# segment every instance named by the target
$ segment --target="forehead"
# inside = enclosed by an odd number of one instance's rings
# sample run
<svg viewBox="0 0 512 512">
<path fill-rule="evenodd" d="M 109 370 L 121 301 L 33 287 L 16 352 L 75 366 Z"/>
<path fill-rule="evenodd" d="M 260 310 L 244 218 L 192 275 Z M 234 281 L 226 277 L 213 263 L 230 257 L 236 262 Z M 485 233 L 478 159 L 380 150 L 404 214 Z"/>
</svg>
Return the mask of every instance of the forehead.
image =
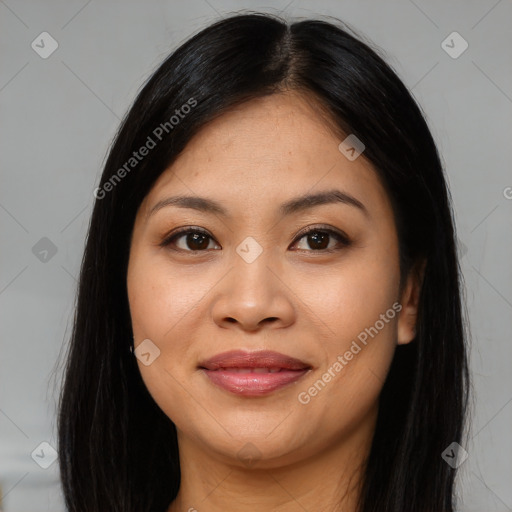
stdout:
<svg viewBox="0 0 512 512">
<path fill-rule="evenodd" d="M 284 203 L 288 198 L 327 189 L 340 188 L 357 197 L 364 198 L 376 208 L 385 209 L 390 207 L 386 193 L 373 166 L 362 156 L 353 161 L 346 158 L 338 148 L 345 136 L 334 132 L 332 123 L 311 98 L 297 93 L 287 92 L 254 99 L 228 111 L 203 127 L 190 141 L 171 167 L 163 172 L 144 201 L 146 212 L 158 201 L 171 193 L 206 196 L 234 204 L 261 208 Z"/>
<path fill-rule="evenodd" d="M 339 138 L 330 131 L 325 118 L 316 102 L 309 98 L 296 92 L 286 92 L 254 99 L 231 109 L 204 127 L 200 131 L 190 142 L 181 156 L 181 160 L 193 159 L 206 160 L 211 163 L 233 161 L 236 165 L 240 165 L 240 171 L 258 165 L 261 161 L 268 166 L 273 160 L 277 164 L 284 161 L 303 161 L 311 158 L 318 160 L 321 153 L 336 143 Z"/>
</svg>

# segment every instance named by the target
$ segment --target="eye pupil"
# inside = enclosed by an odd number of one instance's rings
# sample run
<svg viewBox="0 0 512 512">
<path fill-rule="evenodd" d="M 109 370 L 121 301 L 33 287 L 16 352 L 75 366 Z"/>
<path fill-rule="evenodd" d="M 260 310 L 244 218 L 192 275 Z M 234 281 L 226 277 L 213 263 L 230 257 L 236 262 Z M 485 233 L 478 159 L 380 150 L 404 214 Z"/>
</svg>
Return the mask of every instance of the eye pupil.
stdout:
<svg viewBox="0 0 512 512">
<path fill-rule="evenodd" d="M 207 248 L 209 243 L 207 235 L 200 233 L 195 232 L 197 233 L 189 233 L 186 238 L 187 242 L 187 246 L 192 250 L 196 250 L 205 249 Z M 199 239 L 199 245 L 194 247 L 194 243 L 198 242 Z M 192 242 L 192 246 L 191 248 L 190 242 Z"/>
<path fill-rule="evenodd" d="M 329 233 L 315 232 L 312 234 L 307 235 L 308 237 L 308 242 L 312 248 L 321 249 L 319 250 L 325 249 L 328 245 L 328 243 Z M 321 238 L 321 240 L 319 243 L 319 238 Z"/>
</svg>

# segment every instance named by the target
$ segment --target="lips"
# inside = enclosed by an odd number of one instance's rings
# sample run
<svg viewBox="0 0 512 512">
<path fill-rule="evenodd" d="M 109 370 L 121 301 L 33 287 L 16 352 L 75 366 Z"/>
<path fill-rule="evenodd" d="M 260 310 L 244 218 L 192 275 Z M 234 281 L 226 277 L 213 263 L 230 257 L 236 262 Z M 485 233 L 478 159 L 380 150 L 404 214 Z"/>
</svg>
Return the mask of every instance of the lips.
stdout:
<svg viewBox="0 0 512 512">
<path fill-rule="evenodd" d="M 271 351 L 248 352 L 237 350 L 219 354 L 201 363 L 197 366 L 202 369 L 212 383 L 232 393 L 247 396 L 261 396 L 272 392 L 298 380 L 311 369 L 310 365 L 298 359 Z"/>
</svg>

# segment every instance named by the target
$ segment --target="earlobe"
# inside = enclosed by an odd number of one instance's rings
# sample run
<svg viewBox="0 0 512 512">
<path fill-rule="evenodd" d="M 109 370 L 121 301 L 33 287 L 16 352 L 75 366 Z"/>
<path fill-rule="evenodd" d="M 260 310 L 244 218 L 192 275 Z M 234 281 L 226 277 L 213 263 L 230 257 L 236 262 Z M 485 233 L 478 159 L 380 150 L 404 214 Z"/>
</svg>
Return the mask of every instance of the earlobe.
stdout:
<svg viewBox="0 0 512 512">
<path fill-rule="evenodd" d="M 426 260 L 423 260 L 415 264 L 408 276 L 406 285 L 402 294 L 401 300 L 402 308 L 398 319 L 397 338 L 397 343 L 400 345 L 409 343 L 414 340 L 416 333 L 416 328 L 419 304 L 419 299 L 425 271 L 426 264 Z"/>
</svg>

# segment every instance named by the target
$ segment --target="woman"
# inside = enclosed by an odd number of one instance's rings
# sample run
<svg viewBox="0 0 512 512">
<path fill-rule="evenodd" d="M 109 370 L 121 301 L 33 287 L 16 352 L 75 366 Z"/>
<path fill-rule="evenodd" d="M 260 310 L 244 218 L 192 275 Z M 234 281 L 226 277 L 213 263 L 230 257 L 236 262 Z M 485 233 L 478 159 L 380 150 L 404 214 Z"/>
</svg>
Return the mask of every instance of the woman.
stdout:
<svg viewBox="0 0 512 512">
<path fill-rule="evenodd" d="M 232 16 L 205 28 L 170 55 L 144 86 L 122 124 L 111 149 L 98 188 L 82 264 L 77 305 L 59 416 L 59 456 L 65 500 L 70 511 L 253 511 L 448 512 L 455 509 L 455 467 L 441 455 L 453 443 L 463 443 L 468 380 L 459 270 L 450 199 L 438 153 L 421 111 L 392 69 L 364 42 L 340 23 L 310 20 L 289 24 L 276 17 L 257 13 Z"/>
</svg>

